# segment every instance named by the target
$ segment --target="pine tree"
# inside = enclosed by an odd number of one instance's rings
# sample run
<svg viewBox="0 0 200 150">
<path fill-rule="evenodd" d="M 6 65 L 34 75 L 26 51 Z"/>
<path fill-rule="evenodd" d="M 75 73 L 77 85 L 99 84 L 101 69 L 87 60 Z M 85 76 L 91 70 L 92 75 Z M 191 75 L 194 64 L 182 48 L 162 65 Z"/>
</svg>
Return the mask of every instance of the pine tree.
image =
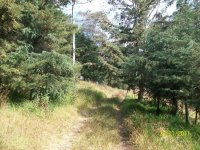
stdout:
<svg viewBox="0 0 200 150">
<path fill-rule="evenodd" d="M 77 41 L 78 55 L 80 55 L 80 57 L 78 58 L 81 63 L 83 63 L 83 67 L 81 71 L 84 78 L 102 83 L 102 82 L 106 83 L 110 85 L 118 85 L 119 81 L 118 83 L 121 73 L 121 65 L 124 60 L 124 58 L 120 48 L 119 44 L 115 44 L 110 40 L 108 35 L 107 34 L 111 29 L 111 23 L 107 17 L 103 12 L 96 12 L 98 13 L 84 14 L 83 15 L 84 19 L 82 26 L 82 31 L 83 33 L 77 36 Z"/>
<path fill-rule="evenodd" d="M 139 101 L 143 100 L 143 95 L 145 90 L 146 74 L 145 70 L 146 64 L 146 60 L 147 60 L 144 55 L 145 53 L 143 48 L 144 42 L 144 37 L 149 18 L 150 15 L 152 10 L 156 7 L 159 2 L 158 0 L 150 0 L 126 1 L 121 1 L 115 0 L 117 1 L 111 1 L 111 3 L 116 5 L 122 8 L 121 11 L 120 17 L 121 21 L 119 27 L 119 31 L 120 33 L 118 38 L 119 38 L 120 43 L 124 44 L 125 50 L 123 51 L 125 56 L 127 57 L 128 61 L 125 65 L 124 72 L 125 79 L 124 83 L 128 84 L 129 88 L 137 88 L 139 89 L 138 96 Z"/>
<path fill-rule="evenodd" d="M 64 5 L 63 1 L 28 1 L 18 0 L 16 1 L 11 0 L 0 3 L 0 31 L 1 29 L 0 46 L 1 51 L 0 54 L 1 58 L 0 63 L 0 84 L 9 88 L 12 93 L 23 93 L 27 98 L 40 97 L 47 95 L 51 99 L 55 99 L 64 95 L 68 90 L 71 84 L 74 74 L 74 69 L 72 66 L 72 61 L 70 57 L 65 55 L 70 53 L 71 45 L 70 47 L 71 41 L 70 37 L 72 33 L 71 30 L 75 28 L 70 22 L 69 18 L 60 10 L 57 8 L 61 5 Z"/>
</svg>

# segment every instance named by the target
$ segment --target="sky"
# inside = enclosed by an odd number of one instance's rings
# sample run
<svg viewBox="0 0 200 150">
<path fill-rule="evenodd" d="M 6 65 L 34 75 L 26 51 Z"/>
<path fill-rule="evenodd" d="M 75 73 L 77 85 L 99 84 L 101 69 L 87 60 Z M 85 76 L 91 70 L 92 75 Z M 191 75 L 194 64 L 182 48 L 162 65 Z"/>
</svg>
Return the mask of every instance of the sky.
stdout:
<svg viewBox="0 0 200 150">
<path fill-rule="evenodd" d="M 90 0 L 93 2 L 86 2 L 89 0 L 79 0 L 79 3 L 76 3 L 74 11 L 75 16 L 75 20 L 79 21 L 77 20 L 79 19 L 78 14 L 80 12 L 94 12 L 103 11 L 107 13 L 108 14 L 108 18 L 111 20 L 112 20 L 115 14 L 115 11 L 111 11 L 110 9 L 112 8 L 111 5 L 107 4 L 107 0 Z M 176 9 L 176 4 L 174 4 L 166 10 L 166 14 L 171 15 Z M 68 14 L 71 14 L 71 7 L 70 4 L 67 8 L 63 9 L 64 12 Z M 165 8 L 165 4 L 163 3 L 162 2 L 159 6 L 159 8 L 157 8 L 154 12 L 154 14 L 157 10 L 160 11 L 164 8 Z M 79 4 L 80 3 L 82 4 Z"/>
<path fill-rule="evenodd" d="M 77 3 L 76 2 L 75 8 L 75 12 L 79 12 L 80 11 L 85 12 L 89 11 L 94 12 L 100 11 L 104 10 L 102 11 L 106 11 L 110 8 L 109 3 L 108 5 L 106 1 L 108 0 L 92 0 L 92 2 L 87 2 L 87 0 L 81 0 L 81 2 L 80 3 L 82 4 Z M 67 11 L 66 11 L 69 15 L 71 12 L 71 8 L 67 8 Z"/>
</svg>

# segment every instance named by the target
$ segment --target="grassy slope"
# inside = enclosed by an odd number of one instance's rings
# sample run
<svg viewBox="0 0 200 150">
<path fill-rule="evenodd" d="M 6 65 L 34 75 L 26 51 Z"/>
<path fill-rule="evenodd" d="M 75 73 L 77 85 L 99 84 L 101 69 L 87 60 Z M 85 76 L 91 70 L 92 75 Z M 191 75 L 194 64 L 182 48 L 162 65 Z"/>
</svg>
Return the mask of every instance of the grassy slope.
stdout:
<svg viewBox="0 0 200 150">
<path fill-rule="evenodd" d="M 88 118 L 88 120 L 77 137 L 73 142 L 72 145 L 73 150 L 80 150 L 78 149 L 87 150 L 113 150 L 119 148 L 120 138 L 118 128 L 118 123 L 117 116 L 119 104 L 118 105 L 116 96 L 122 98 L 125 96 L 125 92 L 121 90 L 108 87 L 87 82 L 79 82 L 76 100 L 73 104 L 65 104 L 57 106 L 52 104 L 48 110 L 39 109 L 35 103 L 29 102 L 23 102 L 20 106 L 12 105 L 13 106 L 8 105 L 0 108 L 0 120 L 1 124 L 0 133 L 0 149 L 5 150 L 22 150 L 29 149 L 44 150 L 49 149 L 52 143 L 59 143 L 62 139 L 63 135 L 67 133 L 71 128 L 82 116 Z M 170 115 L 165 115 L 155 116 L 155 107 L 151 104 L 143 103 L 139 103 L 134 100 L 127 100 L 122 103 L 121 108 L 122 112 L 124 113 L 126 125 L 126 132 L 130 137 L 130 142 L 135 149 L 144 150 L 152 149 L 163 150 L 187 150 L 200 149 L 200 126 L 191 126 L 189 127 L 184 124 L 183 119 L 171 117 Z M 184 137 L 161 136 L 160 131 L 174 131 L 182 130 L 190 130 L 190 136 Z"/>
<path fill-rule="evenodd" d="M 52 146 L 52 143 L 58 143 L 61 141 L 64 134 L 68 133 L 69 129 L 84 115 L 90 114 L 90 107 L 96 107 L 98 101 L 106 97 L 111 97 L 116 94 L 119 96 L 124 96 L 118 94 L 120 90 L 114 89 L 106 86 L 102 86 L 87 82 L 79 82 L 78 85 L 78 92 L 76 100 L 73 104 L 65 104 L 57 106 L 53 104 L 51 104 L 49 109 L 40 109 L 36 103 L 30 102 L 21 102 L 20 106 L 14 105 L 10 105 L 4 106 L 0 108 L 0 120 L 1 124 L 0 133 L 0 149 L 5 150 L 24 150 L 28 149 L 31 150 L 35 149 L 38 150 L 42 150 L 49 149 L 49 146 Z M 94 113 L 101 118 L 98 118 L 99 129 L 102 131 L 98 134 L 99 138 L 107 132 L 107 138 L 108 139 L 101 139 L 105 141 L 99 141 L 99 143 L 94 143 L 100 146 L 108 144 L 111 148 L 114 143 L 118 142 L 117 131 L 116 126 L 116 120 L 113 119 L 113 116 L 110 117 L 105 114 L 98 114 L 105 110 L 101 110 Z M 109 128 L 107 129 L 102 126 L 101 129 L 101 121 L 111 122 L 109 123 L 113 125 L 113 131 L 108 132 Z M 96 119 L 87 124 L 96 129 Z M 92 142 L 97 141 L 95 135 L 93 135 L 93 141 L 87 140 L 85 138 L 85 142 Z M 114 136 L 110 139 L 110 133 L 117 136 Z"/>
<path fill-rule="evenodd" d="M 43 150 L 48 149 L 48 145 L 54 142 L 59 140 L 65 132 L 67 132 L 70 127 L 75 123 L 79 116 L 76 107 L 72 106 L 60 106 L 53 109 L 53 111 L 45 112 L 39 109 L 32 112 L 32 108 L 37 107 L 31 102 L 27 102 L 20 106 L 10 106 L 4 107 L 0 109 L 0 120 L 1 124 L 0 133 L 0 149 L 5 150 L 23 150 L 27 149 L 31 150 L 34 149 L 39 150 Z"/>
<path fill-rule="evenodd" d="M 163 114 L 159 116 L 156 115 L 156 111 L 155 105 L 150 102 L 146 102 L 140 103 L 133 99 L 127 99 L 122 106 L 122 110 L 125 115 L 127 128 L 127 132 L 129 133 L 131 144 L 137 146 L 139 150 L 144 150 L 142 149 L 149 150 L 153 149 L 160 150 L 200 150 L 200 126 L 187 126 L 184 121 L 184 118 L 178 117 L 174 117 L 166 113 L 163 108 Z M 182 136 L 176 135 L 172 136 L 173 134 L 171 131 L 182 131 L 189 131 L 191 135 Z M 163 133 L 172 133 L 170 134 L 166 134 L 160 135 Z"/>
<path fill-rule="evenodd" d="M 74 150 L 81 150 L 79 149 L 86 150 L 114 150 L 118 148 L 119 146 L 120 141 L 120 137 L 118 129 L 118 122 L 117 117 L 118 109 L 117 111 L 118 104 L 118 100 L 117 98 L 113 98 L 111 97 L 119 96 L 123 97 L 124 95 L 124 91 L 122 91 L 105 86 L 101 86 L 93 84 L 88 85 L 88 84 L 83 83 L 83 88 L 79 91 L 84 93 L 86 94 L 80 94 L 86 96 L 85 100 L 88 102 L 86 107 L 82 108 L 81 111 L 83 115 L 85 115 L 90 118 L 88 122 L 86 124 L 82 129 L 80 134 L 75 141 L 72 148 Z"/>
</svg>

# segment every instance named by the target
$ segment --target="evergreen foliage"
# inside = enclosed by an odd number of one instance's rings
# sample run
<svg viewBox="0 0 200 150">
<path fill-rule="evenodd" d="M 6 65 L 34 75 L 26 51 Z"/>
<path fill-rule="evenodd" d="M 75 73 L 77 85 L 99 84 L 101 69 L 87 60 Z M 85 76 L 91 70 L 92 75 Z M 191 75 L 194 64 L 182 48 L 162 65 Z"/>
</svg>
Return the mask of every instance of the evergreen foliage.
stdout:
<svg viewBox="0 0 200 150">
<path fill-rule="evenodd" d="M 188 124 L 188 108 L 195 106 L 197 113 L 199 109 L 199 99 L 197 95 L 199 88 L 199 82 L 198 78 L 199 74 L 198 64 L 199 60 L 199 9 L 200 3 L 196 1 L 187 1 L 183 0 L 177 1 L 177 10 L 170 16 L 166 16 L 162 13 L 156 12 L 152 20 L 149 19 L 152 12 L 158 5 L 161 1 L 117 1 L 110 1 L 110 3 L 116 6 L 120 6 L 121 10 L 119 17 L 121 21 L 118 27 L 118 34 L 117 39 L 123 46 L 122 52 L 126 60 L 123 64 L 123 83 L 128 84 L 128 90 L 133 89 L 138 89 L 138 98 L 141 102 L 144 93 L 147 93 L 157 101 L 157 113 L 160 114 L 160 103 L 163 103 L 167 101 L 171 104 L 171 111 L 173 115 L 176 115 L 178 111 L 178 102 L 183 103 L 185 106 L 186 121 Z M 166 6 L 172 5 L 175 1 L 166 1 Z"/>
<path fill-rule="evenodd" d="M 74 70 L 71 59 L 68 55 L 71 48 L 71 38 L 72 32 L 75 28 L 70 22 L 69 17 L 65 16 L 62 11 L 58 9 L 58 6 L 66 4 L 67 1 L 43 1 L 39 0 L 35 1 L 10 0 L 6 1 L 1 0 L 0 5 L 0 79 L 0 86 L 2 86 L 9 89 L 11 95 L 14 93 L 21 93 L 28 99 L 42 98 L 44 96 L 49 96 L 50 99 L 60 98 L 67 92 L 72 84 L 74 74 Z"/>
</svg>

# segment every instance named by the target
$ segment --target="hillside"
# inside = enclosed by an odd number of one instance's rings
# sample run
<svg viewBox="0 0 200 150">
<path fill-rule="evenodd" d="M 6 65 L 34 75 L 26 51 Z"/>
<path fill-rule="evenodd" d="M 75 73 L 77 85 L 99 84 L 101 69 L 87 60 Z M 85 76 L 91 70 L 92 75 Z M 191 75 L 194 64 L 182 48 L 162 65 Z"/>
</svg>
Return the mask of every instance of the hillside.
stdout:
<svg viewBox="0 0 200 150">
<path fill-rule="evenodd" d="M 66 150 L 70 149 L 75 150 L 90 150 L 100 150 L 102 149 L 107 150 L 156 149 L 163 150 L 172 149 L 184 149 L 191 150 L 200 148 L 199 142 L 200 138 L 200 128 L 196 126 L 188 128 L 181 119 L 174 118 L 166 114 L 156 116 L 154 106 L 147 102 L 140 103 L 132 99 L 128 99 L 122 101 L 125 95 L 125 91 L 94 83 L 80 81 L 77 85 L 78 90 L 74 100 L 70 103 L 62 103 L 62 105 L 54 104 L 49 104 L 48 108 L 39 107 L 37 103 L 24 101 L 19 104 L 5 104 L 0 110 L 0 121 L 3 122 L 0 131 L 0 149 L 5 150 L 58 150 Z M 165 134 L 164 130 L 167 133 L 182 131 L 188 131 L 188 135 L 177 135 Z"/>
<path fill-rule="evenodd" d="M 64 99 L 61 104 L 53 103 L 49 104 L 48 108 L 42 106 L 38 103 L 33 101 L 22 101 L 16 104 L 14 103 L 8 103 L 0 108 L 0 121 L 2 124 L 0 130 L 0 149 L 5 150 L 24 150 L 28 149 L 32 150 L 35 149 L 39 150 L 64 148 L 68 146 L 67 142 L 68 134 L 75 134 L 69 130 L 80 130 L 78 129 L 73 129 L 78 123 L 81 128 L 81 121 L 85 120 L 89 121 L 91 116 L 89 112 L 93 109 L 95 110 L 97 105 L 101 103 L 101 100 L 107 97 L 110 98 L 114 95 L 117 96 L 119 93 L 119 96 L 123 96 L 123 91 L 106 86 L 97 85 L 93 83 L 81 82 L 77 85 L 78 87 L 77 94 L 74 98 L 70 103 Z M 113 141 L 111 139 L 111 143 L 107 142 L 112 145 L 112 142 L 116 142 L 115 140 L 116 139 L 118 143 L 118 138 L 117 127 L 114 134 L 117 137 L 113 137 Z M 109 121 L 106 114 L 101 116 L 101 120 Z M 99 141 L 101 145 L 107 146 L 109 145 L 105 145 Z M 92 121 L 90 125 L 95 125 Z M 92 139 L 96 141 L 96 138 Z M 101 138 L 104 140 L 104 137 Z M 112 118 L 109 119 L 112 120 Z"/>
</svg>

